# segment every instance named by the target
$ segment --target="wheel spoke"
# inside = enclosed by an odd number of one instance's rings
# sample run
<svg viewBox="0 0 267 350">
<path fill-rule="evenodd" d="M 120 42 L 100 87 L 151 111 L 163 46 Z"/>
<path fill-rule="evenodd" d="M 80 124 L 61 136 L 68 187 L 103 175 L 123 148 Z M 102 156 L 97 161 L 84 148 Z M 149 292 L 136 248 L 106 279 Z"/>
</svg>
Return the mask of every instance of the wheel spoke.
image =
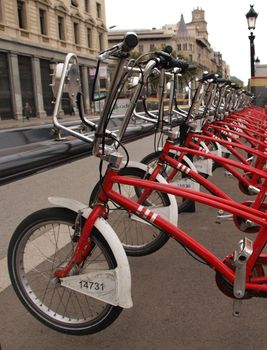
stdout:
<svg viewBox="0 0 267 350">
<path fill-rule="evenodd" d="M 15 289 L 24 304 L 33 315 L 49 326 L 68 333 L 77 334 L 81 332 L 88 334 L 106 327 L 110 323 L 119 315 L 121 308 L 106 303 L 93 297 L 61 285 L 59 280 L 55 278 L 55 271 L 66 266 L 73 253 L 75 246 L 72 238 L 76 216 L 59 208 L 54 209 L 48 208 L 42 222 L 38 216 L 35 223 L 18 230 L 19 239 L 14 240 L 9 249 L 9 256 L 11 256 L 13 266 L 10 269 L 13 282 L 19 288 Z M 94 231 L 91 236 L 94 247 L 88 256 L 80 267 L 74 267 L 70 272 L 70 276 L 86 273 L 92 271 L 114 269 L 116 265 L 115 260 L 106 243 L 99 240 L 99 233 Z M 52 212 L 54 219 L 46 219 L 47 214 L 49 218 Z M 60 213 L 57 218 L 56 212 Z"/>
</svg>

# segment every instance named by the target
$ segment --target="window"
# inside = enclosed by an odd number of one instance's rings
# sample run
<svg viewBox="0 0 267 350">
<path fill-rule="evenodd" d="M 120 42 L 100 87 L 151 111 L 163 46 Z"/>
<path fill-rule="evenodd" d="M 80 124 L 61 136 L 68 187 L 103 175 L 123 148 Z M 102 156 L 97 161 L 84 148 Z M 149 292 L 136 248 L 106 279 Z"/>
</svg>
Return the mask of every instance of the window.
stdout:
<svg viewBox="0 0 267 350">
<path fill-rule="evenodd" d="M 187 49 L 187 43 L 184 43 L 183 46 L 183 51 L 186 51 Z"/>
<path fill-rule="evenodd" d="M 104 50 L 103 39 L 103 34 L 101 33 L 99 33 L 99 50 L 102 51 Z"/>
<path fill-rule="evenodd" d="M 1 100 L 0 107 L 0 114 L 2 119 L 8 119 L 13 114 L 11 92 L 11 85 L 9 71 L 8 55 L 5 53 L 0 52 L 0 102 Z"/>
<path fill-rule="evenodd" d="M 59 40 L 65 40 L 65 36 L 64 21 L 64 17 L 60 16 L 58 16 L 58 32 Z"/>
<path fill-rule="evenodd" d="M 26 8 L 25 1 L 23 0 L 17 0 L 17 4 L 18 18 L 18 22 L 19 28 L 26 29 Z"/>
<path fill-rule="evenodd" d="M 89 0 L 84 0 L 84 4 L 85 12 L 89 12 Z"/>
<path fill-rule="evenodd" d="M 99 85 L 100 89 L 106 89 L 107 87 L 107 79 L 99 79 Z"/>
<path fill-rule="evenodd" d="M 192 54 L 189 54 L 188 58 L 189 56 L 189 62 L 191 62 L 192 64 L 193 59 Z"/>
<path fill-rule="evenodd" d="M 193 51 L 193 45 L 191 44 L 189 44 L 189 50 L 192 51 Z"/>
<path fill-rule="evenodd" d="M 91 28 L 87 28 L 87 42 L 88 48 L 91 48 L 92 46 L 92 32 Z"/>
<path fill-rule="evenodd" d="M 24 107 L 27 101 L 31 106 L 33 115 L 35 115 L 35 105 L 34 90 L 33 79 L 32 64 L 31 57 L 27 56 L 22 56 L 18 55 L 19 78 L 20 82 L 21 92 L 22 101 L 22 104 Z"/>
<path fill-rule="evenodd" d="M 177 46 L 177 50 L 180 51 L 181 51 L 181 44 L 178 44 Z"/>
<path fill-rule="evenodd" d="M 80 43 L 79 30 L 79 24 L 76 22 L 74 22 L 73 25 L 74 36 L 74 40 L 75 44 L 79 44 Z"/>
<path fill-rule="evenodd" d="M 100 18 L 101 18 L 101 4 L 100 3 L 96 3 L 97 11 L 97 17 Z"/>
<path fill-rule="evenodd" d="M 42 35 L 47 35 L 47 26 L 46 15 L 46 11 L 42 9 L 39 9 L 39 13 L 40 27 L 40 31 Z"/>
</svg>

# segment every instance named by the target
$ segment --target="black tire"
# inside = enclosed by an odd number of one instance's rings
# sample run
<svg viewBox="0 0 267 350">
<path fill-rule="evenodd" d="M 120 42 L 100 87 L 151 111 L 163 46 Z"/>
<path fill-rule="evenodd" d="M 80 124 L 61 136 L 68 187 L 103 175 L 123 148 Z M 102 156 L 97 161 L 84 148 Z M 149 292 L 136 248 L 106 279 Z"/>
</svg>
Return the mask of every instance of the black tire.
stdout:
<svg viewBox="0 0 267 350">
<path fill-rule="evenodd" d="M 137 218 L 136 216 L 129 213 L 122 208 L 112 207 L 112 203 L 108 203 L 110 208 L 107 220 L 113 228 L 122 243 L 127 255 L 132 256 L 144 256 L 153 253 L 161 248 L 169 239 L 169 235 L 165 232 L 161 231 L 154 226 Z M 170 202 L 167 194 L 154 191 L 142 205 L 149 208 L 157 206 L 163 207 L 170 206 Z M 141 169 L 133 167 L 127 167 L 120 170 L 119 175 L 133 177 L 142 179 L 146 178 L 146 172 Z M 141 195 L 141 190 L 131 186 L 122 185 L 117 190 L 124 193 L 129 198 L 136 200 Z M 100 183 L 98 182 L 92 191 L 89 202 L 89 206 L 92 207 L 96 201 L 98 193 L 100 189 Z"/>
<path fill-rule="evenodd" d="M 98 332 L 111 324 L 119 315 L 122 310 L 120 306 L 114 306 L 67 288 L 62 287 L 54 275 L 55 270 L 66 263 L 72 254 L 78 238 L 77 229 L 74 234 L 74 225 L 77 214 L 68 209 L 56 207 L 40 210 L 28 216 L 16 229 L 11 239 L 8 250 L 8 267 L 11 281 L 17 295 L 21 302 L 32 315 L 47 326 L 57 331 L 74 335 L 84 335 Z M 94 246 L 90 254 L 81 267 L 73 271 L 71 275 L 88 272 L 92 263 L 92 269 L 114 269 L 117 265 L 113 254 L 108 244 L 98 230 L 94 228 L 91 238 Z M 83 218 L 80 226 L 84 224 Z"/>
<path fill-rule="evenodd" d="M 193 211 L 192 210 L 192 206 L 194 205 L 194 201 L 188 200 L 190 199 L 185 199 L 176 197 L 178 208 L 178 213 L 189 212 Z M 144 157 L 140 162 L 147 165 L 151 166 L 153 168 L 158 160 L 161 153 L 161 151 L 158 151 L 151 153 Z M 168 167 L 167 164 L 163 172 L 161 173 L 164 178 L 166 178 L 169 171 L 173 169 L 174 168 Z M 174 179 L 179 176 L 181 177 L 179 178 L 185 177 L 184 174 L 177 169 L 178 170 L 177 174 Z M 173 157 L 173 153 L 169 155 Z M 184 164 L 188 166 L 186 163 Z"/>
</svg>

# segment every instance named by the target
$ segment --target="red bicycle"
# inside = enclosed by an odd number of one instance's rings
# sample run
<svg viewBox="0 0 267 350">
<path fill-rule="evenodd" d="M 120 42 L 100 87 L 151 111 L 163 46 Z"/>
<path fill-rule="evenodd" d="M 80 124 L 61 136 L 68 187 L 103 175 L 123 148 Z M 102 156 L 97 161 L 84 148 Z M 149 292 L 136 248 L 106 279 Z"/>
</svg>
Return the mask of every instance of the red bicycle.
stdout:
<svg viewBox="0 0 267 350">
<path fill-rule="evenodd" d="M 200 185 L 204 187 L 214 194 L 225 197 L 226 195 L 211 183 L 198 174 L 192 166 L 188 166 L 188 160 L 184 163 L 184 157 L 189 155 L 201 157 L 206 165 L 206 170 L 200 167 L 196 169 L 207 174 L 212 175 L 212 161 L 217 166 L 223 166 L 227 171 L 238 179 L 240 190 L 246 194 L 259 194 L 263 185 L 264 188 L 263 180 L 266 176 L 263 172 L 258 172 L 258 170 L 263 170 L 266 162 L 266 155 L 264 152 L 266 144 L 249 136 L 245 136 L 247 140 L 253 140 L 258 145 L 258 149 L 249 147 L 236 140 L 235 137 L 230 141 L 223 139 L 210 131 L 217 129 L 211 123 L 207 124 L 201 120 L 201 124 L 205 127 L 197 130 L 191 130 L 189 126 L 184 127 L 185 131 L 181 136 L 179 140 L 182 146 L 176 146 L 177 142 L 177 133 L 169 129 L 165 133 L 168 137 L 161 150 L 152 153 L 143 158 L 141 162 L 154 167 L 158 163 L 157 167 L 154 174 L 160 173 L 164 175 L 168 182 L 173 182 L 179 186 L 185 186 L 193 189 Z M 207 146 L 210 144 L 218 146 L 222 145 L 228 148 L 238 161 L 228 160 L 210 152 Z M 194 116 L 192 120 L 192 115 L 191 111 L 196 111 L 196 106 L 199 107 L 200 101 L 195 99 L 188 114 L 190 119 L 188 124 L 194 125 Z M 253 163 L 256 166 L 251 167 L 251 161 L 249 161 L 239 152 L 241 150 L 257 157 Z M 179 202 L 179 211 L 181 212 L 187 209 L 190 204 L 187 200 Z M 206 79 L 199 86 L 195 96 L 199 97 L 202 86 Z M 258 207 L 261 205 L 257 200 L 252 206 Z M 242 169 L 245 172 L 241 173 L 234 168 Z M 234 132 L 240 136 L 242 136 L 241 132 Z M 265 187 L 262 192 L 265 193 Z M 240 165 L 240 160 L 243 165 Z M 198 122 L 198 129 L 200 124 Z M 211 162 L 207 163 L 209 159 Z"/>
<path fill-rule="evenodd" d="M 46 325 L 58 331 L 77 335 L 93 333 L 105 328 L 114 321 L 123 308 L 132 307 L 130 270 L 124 250 L 112 228 L 104 219 L 108 214 L 108 201 L 112 201 L 126 211 L 130 215 L 135 215 L 145 222 L 170 235 L 189 252 L 215 271 L 216 283 L 221 291 L 234 299 L 234 314 L 238 315 L 240 301 L 253 297 L 267 297 L 267 278 L 264 273 L 264 266 L 267 262 L 267 256 L 262 253 L 267 241 L 267 214 L 263 212 L 228 199 L 190 190 L 184 190 L 171 185 L 119 175 L 120 164 L 122 157 L 117 151 L 104 146 L 106 136 L 105 129 L 110 115 L 103 114 L 95 134 L 94 149 L 95 155 L 108 162 L 108 166 L 103 178 L 98 200 L 93 209 L 89 209 L 87 205 L 69 199 L 55 198 L 49 200 L 53 203 L 60 206 L 41 210 L 30 215 L 19 225 L 11 239 L 8 251 L 8 265 L 11 280 L 16 293 L 29 312 Z M 149 209 L 145 202 L 141 204 L 114 190 L 114 185 L 121 186 L 125 184 L 153 192 L 157 191 L 194 200 L 213 207 L 225 210 L 259 225 L 259 231 L 253 242 L 245 237 L 238 244 L 234 254 L 230 254 L 223 260 L 216 256 L 197 241 L 162 216 Z M 118 59 L 118 67 L 123 65 L 128 52 L 137 44 L 136 36 L 130 32 L 121 44 L 105 52 L 105 57 L 114 56 Z M 179 65 L 179 61 L 167 58 L 162 54 L 158 54 L 152 61 L 159 66 Z M 70 129 L 70 134 L 91 143 L 91 138 Z M 106 101 L 106 107 L 112 102 L 116 86 L 114 84 Z M 62 81 L 66 82 L 64 75 Z"/>
</svg>

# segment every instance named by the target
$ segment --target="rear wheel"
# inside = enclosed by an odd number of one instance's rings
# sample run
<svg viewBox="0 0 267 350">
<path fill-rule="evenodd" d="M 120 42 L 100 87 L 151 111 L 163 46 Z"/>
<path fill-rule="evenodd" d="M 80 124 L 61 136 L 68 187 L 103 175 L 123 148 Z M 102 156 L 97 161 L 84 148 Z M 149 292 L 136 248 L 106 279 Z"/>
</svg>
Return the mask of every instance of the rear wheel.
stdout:
<svg viewBox="0 0 267 350">
<path fill-rule="evenodd" d="M 117 318 L 121 311 L 121 307 L 111 305 L 74 290 L 61 286 L 60 280 L 55 277 L 55 271 L 64 267 L 72 255 L 79 237 L 75 223 L 77 214 L 67 209 L 61 208 L 49 208 L 41 210 L 30 215 L 18 226 L 11 239 L 8 251 L 8 266 L 11 281 L 18 297 L 31 314 L 44 324 L 58 331 L 74 335 L 83 335 L 97 332 L 107 327 Z M 108 244 L 98 230 L 94 228 L 91 237 L 91 241 L 93 248 L 82 264 L 72 269 L 70 276 L 78 275 L 93 271 L 110 270 L 116 268 L 116 261 Z M 82 219 L 80 227 L 85 221 Z"/>
</svg>

